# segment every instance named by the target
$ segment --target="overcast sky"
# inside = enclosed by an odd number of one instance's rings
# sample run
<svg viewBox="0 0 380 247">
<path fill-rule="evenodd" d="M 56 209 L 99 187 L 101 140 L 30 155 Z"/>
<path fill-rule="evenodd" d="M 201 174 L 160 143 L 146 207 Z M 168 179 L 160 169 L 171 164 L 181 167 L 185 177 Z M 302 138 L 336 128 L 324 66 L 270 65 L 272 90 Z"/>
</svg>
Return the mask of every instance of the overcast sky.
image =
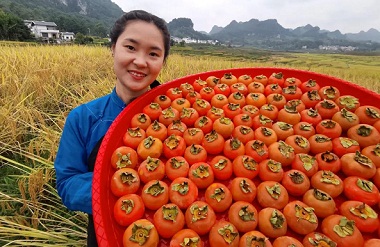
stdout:
<svg viewBox="0 0 380 247">
<path fill-rule="evenodd" d="M 214 25 L 225 27 L 233 20 L 240 22 L 246 22 L 252 19 L 257 19 L 261 21 L 269 19 L 277 19 L 278 23 L 285 28 L 294 28 L 308 24 L 315 26 L 331 31 L 339 30 L 343 33 L 355 33 L 373 28 L 380 30 L 380 0 L 111 0 L 126 12 L 135 9 L 142 9 L 152 13 L 164 19 L 169 22 L 176 18 L 190 18 L 194 25 L 194 30 L 210 32 Z"/>
</svg>

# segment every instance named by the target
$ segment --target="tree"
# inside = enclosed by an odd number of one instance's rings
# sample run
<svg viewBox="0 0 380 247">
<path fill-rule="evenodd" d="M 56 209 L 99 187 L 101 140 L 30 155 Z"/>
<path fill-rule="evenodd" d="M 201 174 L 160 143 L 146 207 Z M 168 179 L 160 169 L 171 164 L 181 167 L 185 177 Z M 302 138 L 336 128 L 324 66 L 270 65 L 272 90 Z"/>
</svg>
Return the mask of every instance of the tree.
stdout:
<svg viewBox="0 0 380 247">
<path fill-rule="evenodd" d="M 32 40 L 33 38 L 32 34 L 28 28 L 21 19 L 17 17 L 10 14 L 8 14 L 0 10 L 0 39 L 2 40 L 23 41 Z"/>
</svg>

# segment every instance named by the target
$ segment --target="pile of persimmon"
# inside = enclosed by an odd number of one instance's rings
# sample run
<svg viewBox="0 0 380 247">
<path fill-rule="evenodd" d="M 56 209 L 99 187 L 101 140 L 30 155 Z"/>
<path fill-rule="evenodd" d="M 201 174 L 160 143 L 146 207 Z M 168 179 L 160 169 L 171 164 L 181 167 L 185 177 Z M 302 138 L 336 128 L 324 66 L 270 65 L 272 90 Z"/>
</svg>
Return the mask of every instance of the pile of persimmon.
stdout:
<svg viewBox="0 0 380 247">
<path fill-rule="evenodd" d="M 379 246 L 380 224 L 378 215 L 380 204 L 380 109 L 371 105 L 361 105 L 359 99 L 351 95 L 341 95 L 339 89 L 334 86 L 321 86 L 312 78 L 304 82 L 294 77 L 285 78 L 281 72 L 268 75 L 234 75 L 228 72 L 221 77 L 211 76 L 182 84 L 169 90 L 144 106 L 142 112 L 133 116 L 122 139 L 123 145 L 117 148 L 112 155 L 111 164 L 114 170 L 110 186 L 113 195 L 118 198 L 113 210 L 116 223 L 126 228 L 122 241 L 125 246 L 157 246 L 162 238 L 171 246 L 274 246 L 361 246 L 367 241 L 365 246 Z M 144 220 L 147 213 L 152 215 L 150 221 Z"/>
</svg>

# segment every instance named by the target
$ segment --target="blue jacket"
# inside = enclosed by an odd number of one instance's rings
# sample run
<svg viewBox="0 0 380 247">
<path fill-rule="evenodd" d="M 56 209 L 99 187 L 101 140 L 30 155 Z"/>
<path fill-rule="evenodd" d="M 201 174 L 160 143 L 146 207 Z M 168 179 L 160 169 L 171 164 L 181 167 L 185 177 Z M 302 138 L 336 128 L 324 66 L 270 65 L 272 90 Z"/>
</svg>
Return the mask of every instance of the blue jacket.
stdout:
<svg viewBox="0 0 380 247">
<path fill-rule="evenodd" d="M 57 186 L 58 193 L 62 199 L 64 205 L 69 209 L 75 211 L 80 211 L 92 214 L 92 184 L 93 172 L 89 172 L 88 163 L 89 156 L 97 143 L 105 134 L 113 121 L 127 105 L 117 96 L 115 88 L 111 93 L 107 95 L 84 104 L 77 107 L 70 112 L 67 118 L 62 134 L 57 155 L 54 165 L 56 172 Z"/>
</svg>

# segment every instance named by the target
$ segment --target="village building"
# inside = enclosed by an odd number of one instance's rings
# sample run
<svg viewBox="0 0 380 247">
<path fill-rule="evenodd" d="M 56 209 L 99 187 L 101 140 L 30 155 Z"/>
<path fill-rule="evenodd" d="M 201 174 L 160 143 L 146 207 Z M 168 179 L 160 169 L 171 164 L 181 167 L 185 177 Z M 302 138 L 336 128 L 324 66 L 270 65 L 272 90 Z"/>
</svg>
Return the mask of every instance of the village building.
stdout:
<svg viewBox="0 0 380 247">
<path fill-rule="evenodd" d="M 71 42 L 75 39 L 75 34 L 72 32 L 60 32 L 57 27 L 56 23 L 52 22 L 40 21 L 28 20 L 24 20 L 24 24 L 30 29 L 34 36 L 38 39 L 40 39 L 45 42 L 49 42 L 53 41 L 58 43 L 65 42 Z"/>
</svg>

